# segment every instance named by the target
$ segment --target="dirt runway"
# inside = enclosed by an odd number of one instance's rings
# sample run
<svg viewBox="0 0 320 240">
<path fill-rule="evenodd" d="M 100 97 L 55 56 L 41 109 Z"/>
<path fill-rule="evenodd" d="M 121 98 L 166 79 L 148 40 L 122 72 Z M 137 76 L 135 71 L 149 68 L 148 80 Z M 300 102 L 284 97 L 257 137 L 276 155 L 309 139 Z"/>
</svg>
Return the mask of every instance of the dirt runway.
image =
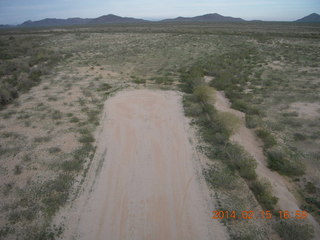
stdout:
<svg viewBox="0 0 320 240">
<path fill-rule="evenodd" d="M 227 239 L 224 227 L 216 220 L 211 219 L 213 208 L 207 188 L 200 176 L 200 167 L 197 161 L 194 148 L 191 144 L 188 123 L 183 113 L 180 94 L 170 91 L 134 90 L 119 93 L 106 102 L 104 119 L 100 136 L 98 140 L 96 163 L 100 157 L 101 164 L 99 174 L 96 176 L 97 169 L 88 173 L 92 183 L 87 184 L 86 189 L 75 203 L 73 211 L 67 219 L 67 228 L 63 239 L 87 239 L 98 240 L 102 239 L 119 240 L 150 240 L 184 240 Z"/>
</svg>

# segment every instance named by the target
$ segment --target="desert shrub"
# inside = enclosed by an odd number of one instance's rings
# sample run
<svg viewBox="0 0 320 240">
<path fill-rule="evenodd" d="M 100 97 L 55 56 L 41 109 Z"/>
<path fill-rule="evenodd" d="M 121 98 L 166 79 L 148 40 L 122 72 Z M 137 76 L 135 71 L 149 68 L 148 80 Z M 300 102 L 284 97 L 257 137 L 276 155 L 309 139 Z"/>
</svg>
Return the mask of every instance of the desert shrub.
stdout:
<svg viewBox="0 0 320 240">
<path fill-rule="evenodd" d="M 204 72 L 202 66 L 198 65 L 194 65 L 187 70 L 185 69 L 181 69 L 180 72 L 180 82 L 181 82 L 179 86 L 182 91 L 188 93 L 193 93 L 195 87 L 201 84 L 203 81 Z"/>
<path fill-rule="evenodd" d="M 205 142 L 213 144 L 214 142 L 215 144 L 215 134 L 217 133 L 214 128 L 213 128 L 202 126 L 201 130 L 200 128 L 200 133 L 202 138 Z"/>
<path fill-rule="evenodd" d="M 169 77 L 156 77 L 151 80 L 153 80 L 158 84 L 163 84 L 168 85 L 173 83 L 173 79 Z"/>
<path fill-rule="evenodd" d="M 145 79 L 141 79 L 135 78 L 133 81 L 134 83 L 139 84 L 145 84 L 146 82 L 146 80 Z"/>
<path fill-rule="evenodd" d="M 42 72 L 39 70 L 34 70 L 30 72 L 29 77 L 29 78 L 32 82 L 37 83 L 40 81 L 40 76 L 41 78 Z M 26 90 L 28 90 L 27 88 Z"/>
<path fill-rule="evenodd" d="M 6 196 L 9 194 L 12 189 L 14 185 L 13 182 L 9 182 L 11 183 L 7 183 L 2 186 L 2 193 Z"/>
<path fill-rule="evenodd" d="M 305 184 L 305 189 L 307 193 L 312 194 L 316 193 L 317 188 L 316 187 L 312 182 L 307 182 L 306 186 Z"/>
<path fill-rule="evenodd" d="M 313 213 L 317 211 L 317 209 L 314 205 L 310 204 L 303 204 L 300 206 L 301 210 L 304 210 L 310 213 Z"/>
<path fill-rule="evenodd" d="M 267 149 L 277 144 L 275 137 L 271 134 L 271 132 L 265 129 L 258 129 L 254 132 L 256 132 L 257 136 L 261 138 L 264 144 L 264 148 Z"/>
<path fill-rule="evenodd" d="M 2 106 L 11 102 L 14 98 L 18 97 L 18 93 L 17 89 L 13 86 L 9 85 L 10 84 L 0 82 L 0 105 L 2 105 Z"/>
<path fill-rule="evenodd" d="M 80 143 L 86 144 L 94 142 L 95 139 L 94 138 L 91 134 L 92 133 L 87 132 L 87 133 L 81 135 L 79 139 L 78 139 Z"/>
<path fill-rule="evenodd" d="M 15 175 L 18 175 L 22 173 L 22 167 L 19 165 L 15 165 L 14 172 Z"/>
<path fill-rule="evenodd" d="M 217 112 L 217 113 L 215 116 L 216 121 L 219 122 L 221 126 L 225 129 L 226 133 L 230 136 L 234 134 L 240 127 L 241 125 L 241 121 L 238 117 L 233 114 L 229 112 Z"/>
<path fill-rule="evenodd" d="M 217 111 L 215 109 L 213 105 L 205 103 L 206 104 L 202 104 L 202 110 L 205 115 L 206 113 L 208 117 L 212 120 L 213 120 L 213 116 L 215 115 Z"/>
<path fill-rule="evenodd" d="M 79 161 L 81 162 L 85 160 L 94 149 L 94 147 L 89 143 L 85 143 L 87 144 L 83 144 L 83 146 L 76 150 L 73 154 L 74 159 Z"/>
<path fill-rule="evenodd" d="M 292 127 L 292 128 L 301 127 L 303 126 L 303 122 L 302 124 L 301 120 L 294 118 L 285 118 L 281 120 L 281 124 L 282 123 L 285 125 Z"/>
<path fill-rule="evenodd" d="M 72 176 L 68 174 L 60 174 L 56 179 L 49 181 L 48 182 L 44 184 L 43 192 L 42 193 L 44 197 L 43 196 L 42 201 L 43 205 L 42 208 L 45 213 L 47 217 L 52 217 L 57 210 L 64 204 L 65 204 L 68 198 L 69 189 L 70 189 L 72 182 Z"/>
<path fill-rule="evenodd" d="M 199 115 L 202 114 L 202 110 L 200 105 L 197 103 L 189 103 L 189 105 L 184 105 L 185 107 L 184 106 L 185 115 L 187 116 L 194 117 Z"/>
<path fill-rule="evenodd" d="M 230 190 L 235 188 L 236 186 L 236 180 L 237 180 L 236 176 L 233 171 L 231 171 L 229 167 L 223 165 L 220 167 L 212 167 L 208 169 L 204 169 L 203 171 L 203 175 L 204 175 L 207 182 L 211 187 L 216 188 Z"/>
<path fill-rule="evenodd" d="M 83 162 L 81 158 L 81 160 L 77 159 L 72 159 L 74 160 L 64 161 L 61 165 L 62 170 L 67 171 L 65 172 L 80 171 L 82 168 Z"/>
<path fill-rule="evenodd" d="M 70 120 L 71 123 L 75 123 L 79 122 L 79 118 L 78 118 L 75 116 L 73 116 Z"/>
<path fill-rule="evenodd" d="M 237 99 L 239 100 L 236 99 L 232 100 L 232 102 L 231 107 L 237 110 L 247 113 L 248 107 L 248 106 L 243 100 L 239 99 Z"/>
<path fill-rule="evenodd" d="M 228 165 L 232 168 L 236 168 L 239 173 L 240 176 L 246 179 L 251 180 L 255 179 L 256 175 L 255 171 L 257 164 L 254 158 L 250 155 L 240 146 L 236 144 L 228 144 L 225 149 L 225 150 L 227 154 L 228 158 L 227 157 Z"/>
<path fill-rule="evenodd" d="M 290 111 L 292 112 L 286 112 L 282 113 L 282 116 L 287 117 L 298 117 L 299 115 L 299 113 L 295 111 Z"/>
<path fill-rule="evenodd" d="M 299 176 L 303 174 L 304 174 L 304 170 L 305 168 L 299 157 L 299 155 L 289 150 L 284 148 L 285 147 L 277 146 L 279 147 L 274 147 L 267 150 L 266 153 L 267 153 L 268 167 L 273 170 L 277 171 L 282 174 L 292 176 Z"/>
<path fill-rule="evenodd" d="M 277 203 L 278 199 L 274 196 L 272 195 L 271 191 L 271 187 L 270 183 L 263 181 L 259 180 L 261 181 L 256 181 L 252 182 L 249 186 L 252 191 L 254 194 L 257 200 L 265 210 L 274 210 L 274 205 Z"/>
<path fill-rule="evenodd" d="M 289 219 L 285 219 L 287 220 L 281 220 L 276 222 L 273 227 L 282 239 L 287 240 L 308 240 L 313 239 L 314 235 L 314 230 L 312 226 L 311 225 L 302 223 L 301 220 Z"/>
<path fill-rule="evenodd" d="M 15 98 L 17 98 L 20 92 L 25 92 L 40 82 L 41 78 L 44 74 L 48 73 L 49 67 L 61 60 L 61 53 L 50 50 L 45 48 L 41 37 L 30 38 L 28 37 L 22 37 L 13 41 L 9 40 L 2 40 L 9 45 L 5 46 L 6 44 L 0 46 L 1 54 L 0 58 L 1 62 L 0 71 L 0 78 L 2 78 L 0 86 L 0 105 L 4 106 L 9 103 Z"/>
<path fill-rule="evenodd" d="M 261 124 L 261 120 L 257 115 L 253 115 L 247 114 L 245 115 L 246 125 L 249 128 L 255 128 L 260 126 Z"/>
<path fill-rule="evenodd" d="M 8 224 L 0 228 L 0 237 L 1 239 L 5 239 L 7 235 L 11 234 L 13 231 L 13 230 Z"/>
<path fill-rule="evenodd" d="M 88 118 L 88 122 L 93 123 L 91 124 L 98 125 L 99 123 L 99 119 L 98 117 L 100 112 L 97 110 L 89 110 L 91 111 L 87 111 Z"/>
<path fill-rule="evenodd" d="M 62 112 L 61 112 L 58 110 L 54 110 L 51 115 L 52 119 L 56 120 L 61 119 L 63 115 Z"/>
<path fill-rule="evenodd" d="M 24 237 L 25 237 L 24 239 L 43 240 L 54 240 L 62 234 L 62 229 L 58 230 L 53 230 L 49 228 L 41 227 L 35 226 L 37 227 L 33 227 L 27 231 L 26 232 Z"/>
<path fill-rule="evenodd" d="M 294 133 L 294 135 L 293 136 L 295 141 L 303 141 L 307 139 L 307 138 L 304 134 L 298 133 Z"/>
<path fill-rule="evenodd" d="M 44 137 L 36 137 L 34 138 L 34 142 L 39 143 L 43 142 L 47 142 L 51 140 L 51 137 L 47 136 L 42 136 Z"/>
<path fill-rule="evenodd" d="M 59 99 L 55 96 L 50 96 L 46 99 L 49 101 L 56 101 Z"/>
<path fill-rule="evenodd" d="M 58 147 L 52 147 L 48 149 L 48 152 L 52 154 L 55 153 L 61 152 L 61 149 Z"/>
<path fill-rule="evenodd" d="M 107 91 L 113 87 L 109 84 L 107 83 L 102 83 L 97 90 L 100 91 Z"/>
<path fill-rule="evenodd" d="M 194 95 L 196 100 L 203 103 L 206 103 L 210 100 L 208 99 L 213 99 L 214 97 L 215 92 L 214 89 L 208 86 L 204 85 L 199 85 L 194 89 L 193 94 Z"/>
<path fill-rule="evenodd" d="M 241 230 L 235 231 L 231 230 L 230 235 L 230 240 L 259 240 L 266 239 L 266 233 L 262 226 L 260 224 L 260 226 L 256 224 L 251 224 L 253 225 L 246 225 L 246 226 L 241 228 Z"/>
<path fill-rule="evenodd" d="M 22 221 L 31 221 L 36 217 L 37 211 L 35 207 L 30 207 L 26 209 L 23 209 L 15 210 L 9 213 L 8 219 L 10 223 L 16 223 Z"/>
</svg>

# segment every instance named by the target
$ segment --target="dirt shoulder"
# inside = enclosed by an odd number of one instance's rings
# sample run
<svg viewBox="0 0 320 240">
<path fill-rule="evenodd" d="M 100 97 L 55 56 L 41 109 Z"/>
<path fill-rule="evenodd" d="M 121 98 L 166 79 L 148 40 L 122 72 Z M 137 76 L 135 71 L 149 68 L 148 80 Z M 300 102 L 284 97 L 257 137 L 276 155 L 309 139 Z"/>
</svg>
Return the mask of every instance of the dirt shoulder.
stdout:
<svg viewBox="0 0 320 240">
<path fill-rule="evenodd" d="M 135 90 L 121 92 L 107 101 L 96 153 L 93 164 L 88 174 L 88 178 L 82 193 L 65 215 L 67 228 L 62 239 L 71 239 L 75 237 L 79 239 L 178 239 L 228 239 L 224 228 L 218 221 L 210 219 L 212 208 L 208 189 L 201 183 L 199 165 L 195 158 L 194 146 L 190 143 L 188 131 L 188 123 L 183 114 L 181 103 L 181 98 L 176 92 L 168 91 Z"/>
</svg>

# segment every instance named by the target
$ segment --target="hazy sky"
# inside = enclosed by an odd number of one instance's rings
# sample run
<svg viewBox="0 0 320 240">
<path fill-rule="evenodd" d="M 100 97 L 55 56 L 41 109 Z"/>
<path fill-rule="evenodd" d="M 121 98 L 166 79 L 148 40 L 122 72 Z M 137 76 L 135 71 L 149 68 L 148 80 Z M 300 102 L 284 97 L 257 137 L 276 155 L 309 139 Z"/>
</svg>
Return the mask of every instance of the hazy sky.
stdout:
<svg viewBox="0 0 320 240">
<path fill-rule="evenodd" d="M 195 16 L 210 13 L 217 13 L 227 16 L 240 17 L 249 20 L 257 19 L 262 20 L 291 21 L 303 17 L 314 12 L 320 13 L 320 0 L 197 0 L 102 0 L 0 0 L 0 24 L 16 24 L 21 23 L 27 20 L 39 20 L 45 18 L 87 17 L 91 18 L 112 13 L 121 16 L 136 17 L 148 19 L 158 19 L 181 16 Z"/>
</svg>

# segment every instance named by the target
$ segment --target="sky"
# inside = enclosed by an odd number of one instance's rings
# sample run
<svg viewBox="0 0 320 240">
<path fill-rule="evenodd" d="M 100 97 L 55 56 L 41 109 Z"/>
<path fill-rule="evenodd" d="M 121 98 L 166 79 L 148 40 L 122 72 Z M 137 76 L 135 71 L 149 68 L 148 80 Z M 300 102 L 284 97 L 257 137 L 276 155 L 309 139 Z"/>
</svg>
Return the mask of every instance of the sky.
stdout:
<svg viewBox="0 0 320 240">
<path fill-rule="evenodd" d="M 298 19 L 315 12 L 320 14 L 320 0 L 196 0 L 99 0 L 0 0 L 0 24 L 19 24 L 27 20 L 40 20 L 44 18 L 67 18 L 72 17 L 93 18 L 109 14 L 113 14 L 125 17 L 133 17 L 151 20 L 156 20 L 181 16 L 190 17 L 211 13 L 218 13 L 225 16 L 240 17 L 246 20 L 285 21 L 290 21 Z"/>
</svg>

